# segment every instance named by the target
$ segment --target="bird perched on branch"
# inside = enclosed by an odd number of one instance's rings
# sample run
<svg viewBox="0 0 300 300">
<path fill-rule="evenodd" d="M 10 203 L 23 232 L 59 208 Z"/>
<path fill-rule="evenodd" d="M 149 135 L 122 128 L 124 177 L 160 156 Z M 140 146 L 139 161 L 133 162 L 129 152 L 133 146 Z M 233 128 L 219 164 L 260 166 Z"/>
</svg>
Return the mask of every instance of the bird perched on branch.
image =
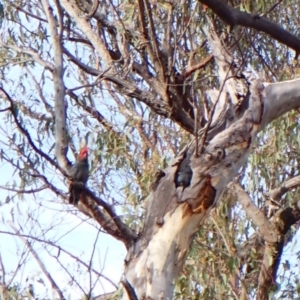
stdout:
<svg viewBox="0 0 300 300">
<path fill-rule="evenodd" d="M 79 153 L 76 161 L 69 171 L 69 175 L 72 181 L 70 185 L 69 192 L 70 192 L 69 203 L 77 205 L 84 187 L 85 186 L 89 176 L 88 152 L 88 150 L 87 146 L 84 146 L 80 151 Z"/>
</svg>

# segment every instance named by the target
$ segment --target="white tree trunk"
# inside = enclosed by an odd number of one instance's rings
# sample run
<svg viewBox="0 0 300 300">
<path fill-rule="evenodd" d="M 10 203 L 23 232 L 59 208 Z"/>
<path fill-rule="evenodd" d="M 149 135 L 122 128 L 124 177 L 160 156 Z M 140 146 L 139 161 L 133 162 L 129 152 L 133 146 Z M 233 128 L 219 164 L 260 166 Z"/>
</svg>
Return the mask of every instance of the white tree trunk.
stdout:
<svg viewBox="0 0 300 300">
<path fill-rule="evenodd" d="M 252 86 L 249 107 L 242 118 L 233 123 L 230 127 L 218 134 L 206 145 L 204 153 L 196 157 L 194 142 L 178 156 L 174 164 L 159 174 L 154 184 L 148 200 L 147 216 L 144 229 L 138 240 L 130 249 L 126 258 L 125 277 L 134 290 L 138 299 L 172 299 L 175 282 L 182 268 L 185 258 L 194 235 L 202 224 L 212 207 L 216 205 L 228 183 L 234 178 L 238 171 L 246 162 L 258 131 L 262 129 L 273 120 L 290 110 L 300 106 L 300 79 L 273 84 L 263 84 L 258 80 Z M 193 174 L 190 185 L 181 192 L 182 187 L 176 188 L 175 183 L 176 172 L 182 160 L 190 156 L 190 164 Z"/>
</svg>

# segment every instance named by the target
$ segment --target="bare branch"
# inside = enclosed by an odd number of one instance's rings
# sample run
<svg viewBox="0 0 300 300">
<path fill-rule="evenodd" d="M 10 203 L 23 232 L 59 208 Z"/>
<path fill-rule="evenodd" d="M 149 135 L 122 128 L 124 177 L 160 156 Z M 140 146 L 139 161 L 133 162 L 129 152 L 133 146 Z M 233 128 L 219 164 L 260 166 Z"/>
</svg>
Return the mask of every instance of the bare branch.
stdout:
<svg viewBox="0 0 300 300">
<path fill-rule="evenodd" d="M 31 239 L 43 244 L 47 244 L 53 247 L 58 249 L 58 252 L 62 252 L 66 254 L 76 261 L 77 261 L 88 269 L 89 269 L 93 272 L 98 276 L 103 278 L 112 284 L 116 289 L 118 288 L 116 284 L 107 277 L 104 275 L 98 272 L 98 271 L 91 267 L 77 256 L 74 255 L 57 244 L 56 241 L 49 241 L 38 238 L 30 235 L 22 234 L 18 232 L 17 236 L 22 237 L 25 239 Z M 16 234 L 12 232 L 6 231 L 1 231 L 0 229 L 0 233 L 3 234 L 5 234 L 15 236 Z"/>
<path fill-rule="evenodd" d="M 265 83 L 265 98 L 266 100 L 264 106 L 264 112 L 261 126 L 261 130 L 268 124 L 277 118 L 281 116 L 287 112 L 293 109 L 300 107 L 300 88 L 299 90 L 300 79 L 291 80 L 275 83 L 270 83 L 272 84 Z"/>
<path fill-rule="evenodd" d="M 284 182 L 277 187 L 273 189 L 268 192 L 267 193 L 268 196 L 275 200 L 279 200 L 285 193 L 292 189 L 296 188 L 300 186 L 300 176 L 296 176 L 296 177 L 290 179 Z"/>
<path fill-rule="evenodd" d="M 128 249 L 136 239 L 137 235 L 125 224 L 121 220 L 114 210 L 113 206 L 112 206 L 100 198 L 95 195 L 92 191 L 85 187 L 85 191 L 82 193 L 81 202 L 84 206 L 89 212 L 92 217 L 109 233 L 119 240 L 123 242 Z M 105 209 L 103 211 L 99 209 L 98 205 Z"/>
<path fill-rule="evenodd" d="M 23 126 L 18 119 L 16 111 L 14 106 L 14 102 L 8 93 L 1 87 L 0 88 L 0 89 L 5 95 L 7 99 L 10 103 L 10 110 L 17 126 L 21 133 L 27 138 L 28 142 L 35 152 L 37 153 L 47 161 L 53 166 L 59 170 L 63 175 L 67 176 L 66 172 L 52 159 L 50 158 L 51 157 L 39 149 L 37 147 L 33 142 L 33 141 L 29 133 Z"/>
<path fill-rule="evenodd" d="M 64 99 L 65 95 L 65 88 L 63 80 L 63 62 L 61 40 L 61 36 L 63 28 L 62 19 L 62 15 L 60 11 L 60 6 L 59 2 L 57 8 L 59 12 L 60 32 L 57 32 L 57 26 L 58 26 L 53 14 L 53 10 L 47 0 L 42 0 L 42 4 L 48 21 L 52 41 L 54 49 L 54 62 L 55 66 L 53 70 L 53 81 L 55 93 L 54 99 L 55 103 L 54 112 L 55 110 L 55 152 L 58 163 L 61 168 L 66 169 L 70 164 L 66 156 L 68 149 L 68 141 L 66 123 L 66 107 Z"/>
<path fill-rule="evenodd" d="M 68 57 L 68 59 L 76 64 L 80 68 L 86 72 L 92 75 L 99 77 L 99 79 L 104 79 L 115 84 L 121 93 L 130 97 L 132 97 L 144 103 L 156 113 L 167 118 L 171 119 L 177 123 L 183 128 L 189 132 L 193 134 L 193 121 L 183 110 L 181 104 L 176 107 L 170 108 L 169 105 L 154 93 L 141 89 L 131 82 L 119 77 L 115 74 L 106 72 L 102 72 L 87 65 L 83 63 L 73 55 L 66 49 L 64 47 L 64 52 Z M 153 77 L 145 79 L 149 84 L 157 93 L 159 95 L 163 94 L 161 83 Z M 147 76 L 143 68 L 141 69 L 134 63 L 134 67 L 138 74 L 145 74 L 141 77 Z"/>
<path fill-rule="evenodd" d="M 24 13 L 24 15 L 29 16 L 42 22 L 45 22 L 46 24 L 47 20 L 40 17 L 35 14 L 30 13 L 30 12 L 25 10 L 21 5 L 19 6 L 18 6 L 13 3 L 9 4 L 13 7 L 18 11 L 20 11 Z"/>
<path fill-rule="evenodd" d="M 104 79 L 110 82 L 114 83 L 122 89 L 126 95 L 133 97 L 140 101 L 144 103 L 152 109 L 158 114 L 169 118 L 170 112 L 169 107 L 165 103 L 161 101 L 157 100 L 157 97 L 151 93 L 147 91 L 139 89 L 137 86 L 126 80 L 116 77 L 116 74 L 107 74 L 84 64 L 74 56 L 66 49 L 64 49 L 64 53 L 68 56 L 69 59 L 86 72 L 92 75 L 96 76 L 100 76 L 99 79 Z"/>
<path fill-rule="evenodd" d="M 91 11 L 84 17 L 88 19 L 93 18 L 93 17 L 97 10 L 99 5 L 99 0 L 94 0 L 94 2 L 93 2 L 91 10 Z"/>
<path fill-rule="evenodd" d="M 27 170 L 22 169 L 19 165 L 15 164 L 12 160 L 9 159 L 4 156 L 1 157 L 5 160 L 15 168 L 24 172 L 29 176 L 34 177 L 32 178 L 37 178 L 41 179 L 50 190 L 63 199 L 67 201 L 68 201 L 68 197 L 52 184 L 49 181 L 45 176 L 41 174 L 35 169 L 31 169 L 32 172 L 35 172 L 33 173 L 31 173 Z M 29 160 L 28 156 L 26 156 L 24 152 L 21 152 L 25 157 Z"/>
<path fill-rule="evenodd" d="M 14 101 L 14 104 L 26 115 L 33 119 L 41 121 L 51 121 L 53 120 L 52 117 L 47 116 L 44 114 L 37 113 L 33 111 L 28 107 L 24 105 L 24 104 L 19 101 Z"/>
<path fill-rule="evenodd" d="M 93 260 L 96 248 L 97 242 L 99 237 L 100 231 L 98 231 L 94 242 L 91 254 L 89 265 L 88 272 L 89 270 L 89 279 L 90 291 L 88 295 L 88 298 L 92 297 L 91 296 L 92 288 L 93 290 L 92 283 L 92 275 L 91 270 L 93 262 Z"/>
<path fill-rule="evenodd" d="M 122 280 L 121 282 L 124 287 L 124 289 L 125 289 L 129 300 L 138 300 L 138 298 L 133 288 L 127 280 Z"/>
<path fill-rule="evenodd" d="M 15 192 L 19 194 L 29 194 L 39 192 L 46 189 L 47 188 L 49 187 L 47 186 L 43 186 L 39 188 L 35 189 L 25 190 L 26 189 L 21 189 L 19 190 L 3 186 L 0 186 L 0 189 L 7 190 L 7 191 L 11 191 Z"/>
<path fill-rule="evenodd" d="M 63 294 L 61 290 L 58 286 L 55 281 L 51 275 L 48 271 L 44 264 L 41 260 L 37 253 L 32 246 L 30 242 L 20 235 L 18 230 L 17 230 L 13 224 L 10 224 L 10 226 L 15 233 L 15 235 L 19 237 L 28 248 L 30 252 L 36 260 L 41 269 L 51 284 L 52 288 L 56 291 L 61 300 L 66 299 Z"/>
<path fill-rule="evenodd" d="M 78 5 L 76 1 L 72 0 L 68 1 L 64 1 L 60 3 L 64 8 L 66 12 L 70 15 L 77 24 L 80 29 L 85 33 L 89 41 L 91 42 L 95 49 L 101 57 L 104 62 L 105 62 L 104 67 L 105 68 L 109 67 L 112 62 L 112 60 L 107 49 L 106 50 L 106 46 L 99 36 L 94 32 L 92 27 L 88 20 L 82 15 L 82 13 L 78 7 Z"/>
<path fill-rule="evenodd" d="M 85 103 L 79 101 L 77 95 L 70 90 L 67 90 L 67 94 L 74 99 L 79 106 L 80 106 L 87 112 L 92 116 L 108 131 L 113 130 L 113 127 L 97 109 L 88 105 Z"/>
<path fill-rule="evenodd" d="M 166 81 L 166 72 L 165 67 L 160 58 L 161 57 L 161 53 L 159 53 L 157 38 L 154 25 L 151 11 L 150 4 L 148 0 L 142 0 L 144 4 L 144 8 L 146 12 L 147 18 L 146 18 L 148 22 L 147 26 L 149 33 L 149 40 L 150 44 L 152 47 L 154 55 L 154 59 L 153 63 L 155 64 L 158 75 L 159 80 L 161 80 L 161 84 L 166 87 L 165 85 Z"/>
<path fill-rule="evenodd" d="M 277 241 L 278 239 L 278 235 L 276 231 L 276 228 L 273 223 L 268 220 L 265 216 L 263 212 L 254 204 L 249 196 L 238 183 L 232 183 L 231 182 L 230 187 L 232 187 L 234 191 L 238 201 L 242 206 L 246 213 L 258 228 L 259 231 L 262 235 L 266 241 L 273 243 Z"/>
<path fill-rule="evenodd" d="M 52 72 L 53 72 L 54 68 L 53 64 L 50 63 L 42 59 L 40 55 L 35 51 L 30 49 L 22 48 L 14 45 L 10 45 L 5 43 L 0 39 L 0 45 L 4 47 L 4 48 L 11 49 L 19 53 L 27 54 L 31 56 L 33 60 Z"/>
<path fill-rule="evenodd" d="M 58 263 L 62 268 L 69 276 L 73 284 L 74 281 L 75 283 L 80 290 L 81 290 L 84 295 L 86 295 L 85 291 L 83 287 L 73 275 L 64 264 L 60 261 L 59 257 L 55 257 L 57 262 L 58 262 Z M 49 253 L 49 252 L 48 250 L 49 255 L 53 256 L 54 258 L 54 256 Z"/>
<path fill-rule="evenodd" d="M 262 211 L 255 206 L 248 195 L 241 186 L 235 183 L 231 183 L 230 186 L 234 191 L 238 200 L 248 215 L 258 228 L 259 231 L 265 239 L 264 254 L 262 260 L 262 264 L 258 281 L 259 282 L 257 295 L 258 299 L 267 300 L 269 296 L 269 289 L 274 283 L 275 285 L 276 275 L 279 265 L 284 244 L 284 237 L 285 235 L 292 225 L 300 219 L 300 203 L 296 203 L 293 207 L 284 208 L 280 210 L 269 221 L 265 216 Z M 251 240 L 255 241 L 258 239 L 253 239 Z"/>
<path fill-rule="evenodd" d="M 213 58 L 213 56 L 212 54 L 210 55 L 205 58 L 199 63 L 189 67 L 187 69 L 183 74 L 184 77 L 186 78 L 190 76 L 191 76 L 191 74 L 197 70 L 204 68 Z"/>
<path fill-rule="evenodd" d="M 282 2 L 283 2 L 283 0 L 279 0 L 271 6 L 267 11 L 260 15 L 260 17 L 266 16 L 266 15 L 270 13 Z"/>
<path fill-rule="evenodd" d="M 266 242 L 265 250 L 258 281 L 257 299 L 264 300 L 268 300 L 270 287 L 275 284 L 277 273 L 279 266 L 284 245 L 284 238 L 291 226 L 300 220 L 300 202 L 298 201 L 291 207 L 284 208 L 278 211 L 275 215 L 271 220 L 276 227 L 276 230 L 278 234 L 278 240 L 272 243 Z"/>
<path fill-rule="evenodd" d="M 32 80 L 40 98 L 44 105 L 46 110 L 53 116 L 54 116 L 54 112 L 53 108 L 48 102 L 44 96 L 42 91 L 41 86 L 37 81 L 35 77 L 33 75 L 30 69 L 31 68 L 26 67 L 26 72 L 28 73 Z"/>
<path fill-rule="evenodd" d="M 226 4 L 226 2 L 222 0 L 198 0 L 202 3 L 206 5 L 219 17 L 226 23 L 232 27 L 238 25 L 243 26 L 248 28 L 252 28 L 262 32 L 266 33 L 279 42 L 289 47 L 296 51 L 296 58 L 300 52 L 300 39 L 286 30 L 266 18 L 240 11 L 240 10 L 233 8 Z"/>
</svg>

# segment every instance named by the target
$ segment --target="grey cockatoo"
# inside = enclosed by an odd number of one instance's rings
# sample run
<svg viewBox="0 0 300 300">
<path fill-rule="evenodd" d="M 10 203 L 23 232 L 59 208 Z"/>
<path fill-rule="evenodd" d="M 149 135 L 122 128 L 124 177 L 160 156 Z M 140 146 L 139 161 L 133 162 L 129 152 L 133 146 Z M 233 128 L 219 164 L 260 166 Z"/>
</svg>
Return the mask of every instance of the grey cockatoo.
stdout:
<svg viewBox="0 0 300 300">
<path fill-rule="evenodd" d="M 88 153 L 88 149 L 85 145 L 80 151 L 77 158 L 76 162 L 74 163 L 69 172 L 69 175 L 72 180 L 69 191 L 70 192 L 69 203 L 77 205 L 79 201 L 80 197 L 80 195 L 83 189 L 80 185 L 81 184 L 85 185 L 87 183 L 89 175 Z"/>
</svg>

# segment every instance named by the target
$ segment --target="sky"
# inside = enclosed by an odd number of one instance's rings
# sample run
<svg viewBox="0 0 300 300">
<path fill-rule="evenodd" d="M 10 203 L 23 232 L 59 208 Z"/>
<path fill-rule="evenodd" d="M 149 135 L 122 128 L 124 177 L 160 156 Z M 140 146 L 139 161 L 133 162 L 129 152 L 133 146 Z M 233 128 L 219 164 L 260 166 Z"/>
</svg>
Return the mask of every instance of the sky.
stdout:
<svg viewBox="0 0 300 300">
<path fill-rule="evenodd" d="M 124 261 L 126 250 L 123 244 L 107 234 L 100 232 L 98 237 L 98 231 L 102 229 L 93 220 L 86 217 L 71 205 L 64 204 L 48 190 L 40 192 L 36 195 L 29 194 L 24 197 L 15 197 L 6 204 L 7 197 L 16 194 L 0 188 L 0 234 L 0 252 L 6 274 L 6 283 L 12 278 L 24 288 L 33 283 L 36 295 L 42 297 L 49 296 L 52 300 L 52 293 L 49 282 L 43 274 L 39 266 L 31 254 L 23 256 L 26 262 L 18 266 L 24 250 L 24 242 L 19 238 L 2 232 L 13 232 L 11 225 L 18 229 L 22 228 L 21 234 L 37 236 L 45 240 L 50 240 L 89 264 L 94 248 L 93 261 L 93 266 L 96 270 L 110 279 L 117 285 L 123 272 Z M 56 256 L 58 252 L 57 248 L 47 247 L 51 254 L 50 256 L 44 248 L 44 244 L 36 242 L 32 244 L 50 274 L 54 275 L 55 280 L 60 288 L 65 291 L 65 295 L 75 300 L 83 296 L 83 291 L 78 288 L 58 263 L 51 255 Z M 26 81 L 21 82 L 26 88 L 27 93 L 22 94 L 22 90 L 14 90 L 14 84 L 18 84 L 22 80 L 21 76 L 25 71 L 16 65 L 9 74 L 11 81 L 7 79 L 5 83 L 5 88 L 8 92 L 15 91 L 11 95 L 15 98 L 26 103 L 26 99 L 37 96 L 34 86 L 26 86 Z M 78 281 L 85 291 L 89 291 L 90 285 L 89 275 L 85 269 L 79 267 L 75 260 L 60 252 L 59 257 Z M 20 178 L 11 165 L 0 159 L 0 187 L 11 186 L 15 183 L 18 190 Z M 9 147 L 5 134 L 12 137 L 12 120 L 7 121 L 4 113 L 0 113 L 0 127 L 4 130 L 0 131 L 0 149 L 4 150 L 7 156 L 13 156 L 17 159 Z M 94 295 L 115 291 L 115 287 L 105 280 L 101 278 L 93 289 Z M 53 94 L 53 87 L 50 79 L 44 91 L 46 98 Z M 68 88 L 76 86 L 79 82 L 66 78 L 66 84 Z M 67 189 L 66 183 L 58 179 L 56 187 L 66 191 Z M 34 70 L 36 78 L 41 78 L 42 68 L 36 66 Z M 45 169 L 46 175 L 55 180 L 55 172 Z M 43 151 L 48 152 L 52 142 L 49 138 L 49 144 L 43 144 Z M 36 143 L 38 136 L 32 128 L 29 132 Z M 1 101 L 0 108 L 5 107 L 5 102 Z M 15 270 L 18 270 L 17 274 L 14 278 Z M 74 156 L 69 158 L 74 162 Z M 44 283 L 39 283 L 41 278 Z M 114 198 L 118 199 L 117 193 Z M 74 139 L 78 142 L 79 138 Z"/>
<path fill-rule="evenodd" d="M 18 199 L 8 204 L 3 204 L 0 208 L 0 231 L 5 231 L 13 232 L 11 224 L 17 228 L 22 228 L 21 233 L 29 235 L 33 233 L 43 239 L 57 242 L 60 246 L 88 263 L 90 259 L 96 240 L 96 249 L 93 261 L 93 267 L 109 278 L 117 285 L 122 274 L 126 250 L 123 244 L 105 233 L 100 233 L 97 239 L 98 232 L 90 222 L 82 222 L 81 218 L 66 211 L 71 206 L 58 202 L 49 201 L 45 195 L 43 207 L 39 200 L 27 196 L 26 201 Z M 18 268 L 18 264 L 24 247 L 22 240 L 17 237 L 0 233 L 0 251 L 5 269 L 7 274 L 7 280 L 10 279 L 14 271 Z M 65 274 L 57 263 L 56 260 L 50 257 L 39 243 L 34 243 L 33 246 L 42 260 L 50 274 L 54 275 L 55 280 L 60 288 L 67 290 L 65 294 L 71 296 L 71 299 L 79 299 L 82 295 L 82 291 L 70 283 L 70 277 Z M 36 296 L 45 294 L 45 285 L 38 283 L 40 277 L 48 288 L 48 295 L 51 295 L 50 285 L 31 254 L 27 259 L 28 262 L 20 268 L 15 280 L 25 287 L 34 282 L 35 292 Z M 0 173 L 7 176 L 0 176 L 0 187 L 11 181 L 14 177 L 12 168 L 8 165 L 0 164 Z M 101 279 L 93 293 L 97 295 L 115 290 L 115 288 L 105 280 Z M 60 258 L 64 261 L 64 265 L 69 265 L 71 270 L 76 267 L 75 261 L 66 255 L 60 254 Z M 90 284 L 85 272 L 80 278 L 81 285 L 88 290 Z M 26 221 L 28 212 L 32 218 L 37 219 L 41 228 L 35 228 L 37 225 Z M 4 190 L 0 190 L 0 200 L 2 204 L 5 200 L 8 193 Z M 48 227 L 52 224 L 57 224 L 53 229 L 43 235 L 43 229 Z M 59 249 L 52 249 L 53 255 L 57 255 Z"/>
</svg>

